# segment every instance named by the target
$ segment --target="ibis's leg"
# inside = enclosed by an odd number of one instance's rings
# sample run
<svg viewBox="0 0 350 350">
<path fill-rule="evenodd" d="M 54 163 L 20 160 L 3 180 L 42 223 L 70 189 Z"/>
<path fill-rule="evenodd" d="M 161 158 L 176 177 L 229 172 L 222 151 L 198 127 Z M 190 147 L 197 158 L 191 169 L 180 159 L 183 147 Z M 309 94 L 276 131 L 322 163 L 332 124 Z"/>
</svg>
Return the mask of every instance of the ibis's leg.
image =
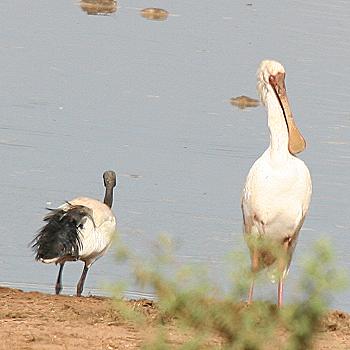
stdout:
<svg viewBox="0 0 350 350">
<path fill-rule="evenodd" d="M 257 249 L 254 249 L 254 251 L 252 255 L 252 259 L 251 268 L 253 274 L 248 296 L 248 304 L 251 304 L 253 299 L 253 294 L 255 282 L 255 275 L 258 270 L 259 260 L 258 252 Z"/>
<path fill-rule="evenodd" d="M 81 275 L 80 279 L 77 285 L 77 296 L 80 297 L 83 290 L 84 284 L 86 277 L 87 273 L 89 269 L 85 262 L 84 268 Z"/>
<path fill-rule="evenodd" d="M 63 262 L 64 263 L 60 263 L 60 266 L 58 275 L 56 283 L 55 288 L 56 295 L 60 294 L 60 293 L 62 289 L 62 284 L 61 282 L 62 278 L 62 274 L 63 268 L 65 263 Z"/>
</svg>

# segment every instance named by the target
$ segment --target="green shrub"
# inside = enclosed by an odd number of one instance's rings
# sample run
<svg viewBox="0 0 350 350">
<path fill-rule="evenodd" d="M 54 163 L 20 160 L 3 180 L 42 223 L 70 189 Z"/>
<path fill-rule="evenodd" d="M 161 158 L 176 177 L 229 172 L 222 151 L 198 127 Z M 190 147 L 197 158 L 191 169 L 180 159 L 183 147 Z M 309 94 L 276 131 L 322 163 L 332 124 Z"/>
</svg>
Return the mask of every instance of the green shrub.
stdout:
<svg viewBox="0 0 350 350">
<path fill-rule="evenodd" d="M 142 288 L 147 287 L 153 289 L 157 299 L 158 314 L 157 323 L 158 332 L 153 340 L 144 345 L 144 350 L 183 349 L 228 349 L 251 350 L 274 349 L 297 350 L 311 349 L 313 337 L 319 326 L 319 322 L 327 310 L 332 293 L 344 287 L 344 278 L 335 268 L 328 242 L 321 241 L 316 244 L 311 255 L 305 261 L 299 282 L 300 300 L 279 309 L 268 302 L 256 301 L 250 306 L 240 300 L 246 297 L 251 277 L 244 253 L 235 254 L 233 275 L 233 287 L 229 293 L 225 293 L 211 282 L 205 269 L 186 266 L 175 269 L 173 255 L 174 244 L 167 236 L 160 236 L 156 252 L 147 262 L 138 260 L 129 253 L 124 255 L 133 266 L 136 282 Z M 181 334 L 185 335 L 182 345 L 175 345 L 170 342 L 164 325 L 170 323 Z M 128 320 L 141 323 L 145 320 L 139 313 L 130 311 L 120 301 L 117 305 L 119 309 Z"/>
</svg>

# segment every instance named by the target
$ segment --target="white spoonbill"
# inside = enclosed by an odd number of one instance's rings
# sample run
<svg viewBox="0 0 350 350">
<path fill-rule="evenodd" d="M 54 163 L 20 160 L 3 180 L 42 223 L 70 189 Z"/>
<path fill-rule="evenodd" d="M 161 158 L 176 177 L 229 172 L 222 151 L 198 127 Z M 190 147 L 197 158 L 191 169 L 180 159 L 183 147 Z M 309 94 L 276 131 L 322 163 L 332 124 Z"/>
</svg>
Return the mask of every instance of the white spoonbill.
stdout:
<svg viewBox="0 0 350 350">
<path fill-rule="evenodd" d="M 285 85 L 285 68 L 277 61 L 263 60 L 260 65 L 257 74 L 257 89 L 261 100 L 267 109 L 270 138 L 270 144 L 261 157 L 257 159 L 249 171 L 243 191 L 241 203 L 244 225 L 244 236 L 250 251 L 253 278 L 249 292 L 248 303 L 252 303 L 254 284 L 254 275 L 264 268 L 272 269 L 278 275 L 278 307 L 282 306 L 283 300 L 283 282 L 288 272 L 294 250 L 297 242 L 298 236 L 308 210 L 312 191 L 312 184 L 309 170 L 303 161 L 294 156 L 305 149 L 306 143 L 296 125 L 292 115 L 287 96 Z M 270 242 L 279 249 L 279 254 L 262 246 L 263 242 Z"/>
<path fill-rule="evenodd" d="M 111 209 L 113 201 L 113 190 L 117 182 L 115 171 L 105 171 L 103 175 L 105 190 L 105 195 L 103 203 L 95 199 L 84 197 L 79 197 L 67 202 L 56 209 L 51 209 L 49 214 L 44 217 L 44 221 L 46 222 L 32 242 L 32 246 L 36 254 L 35 259 L 45 263 L 51 263 L 60 264 L 55 290 L 58 295 L 62 288 L 62 271 L 66 261 L 73 261 L 82 260 L 84 263 L 84 268 L 77 286 L 77 296 L 81 296 L 83 289 L 86 276 L 89 269 L 94 262 L 99 258 L 104 255 L 111 244 L 112 239 L 116 232 L 116 219 Z"/>
</svg>

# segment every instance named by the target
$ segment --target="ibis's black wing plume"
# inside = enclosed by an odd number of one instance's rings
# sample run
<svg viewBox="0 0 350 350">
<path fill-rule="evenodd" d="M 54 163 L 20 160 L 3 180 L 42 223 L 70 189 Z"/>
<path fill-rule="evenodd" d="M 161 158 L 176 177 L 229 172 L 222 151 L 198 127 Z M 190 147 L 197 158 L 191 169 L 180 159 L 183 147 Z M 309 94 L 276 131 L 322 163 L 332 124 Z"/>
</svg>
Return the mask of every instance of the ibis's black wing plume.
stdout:
<svg viewBox="0 0 350 350">
<path fill-rule="evenodd" d="M 79 257 L 79 252 L 82 248 L 83 242 L 82 242 L 80 232 L 88 217 L 93 221 L 91 210 L 85 206 L 73 205 L 67 202 L 67 206 L 56 209 L 50 209 L 50 213 L 44 217 L 45 224 L 31 243 L 33 249 L 36 255 L 35 260 L 48 260 L 57 258 L 57 260 L 65 257 L 71 260 L 77 260 Z"/>
</svg>

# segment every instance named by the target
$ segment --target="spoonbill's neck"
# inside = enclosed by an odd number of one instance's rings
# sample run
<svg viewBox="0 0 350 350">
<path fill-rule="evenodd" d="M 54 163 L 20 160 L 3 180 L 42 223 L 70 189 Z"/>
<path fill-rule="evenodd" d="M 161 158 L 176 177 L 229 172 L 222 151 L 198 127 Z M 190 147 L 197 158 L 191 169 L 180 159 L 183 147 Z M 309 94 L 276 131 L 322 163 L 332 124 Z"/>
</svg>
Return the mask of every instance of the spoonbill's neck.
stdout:
<svg viewBox="0 0 350 350">
<path fill-rule="evenodd" d="M 266 104 L 268 115 L 268 125 L 270 132 L 270 143 L 269 147 L 270 153 L 271 158 L 277 161 L 283 159 L 289 155 L 288 144 L 289 138 L 287 125 L 285 120 L 283 111 L 281 106 L 277 98 L 274 93 L 269 93 L 266 98 Z"/>
</svg>

